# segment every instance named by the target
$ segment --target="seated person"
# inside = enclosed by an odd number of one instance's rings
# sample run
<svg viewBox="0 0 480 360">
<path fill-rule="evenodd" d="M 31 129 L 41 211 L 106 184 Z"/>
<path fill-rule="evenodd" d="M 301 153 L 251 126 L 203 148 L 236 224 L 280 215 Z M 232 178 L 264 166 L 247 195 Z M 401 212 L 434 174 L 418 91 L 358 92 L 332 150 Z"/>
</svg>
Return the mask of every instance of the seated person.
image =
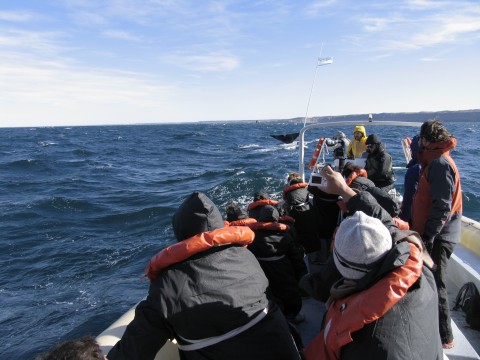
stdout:
<svg viewBox="0 0 480 360">
<path fill-rule="evenodd" d="M 423 245 L 418 235 L 414 233 L 398 241 L 393 240 L 387 228 L 378 219 L 368 216 L 361 211 L 357 211 L 342 222 L 335 236 L 333 256 L 335 266 L 342 276 L 331 288 L 324 325 L 320 333 L 305 349 L 306 359 L 422 359 L 431 358 L 442 360 L 443 356 L 437 327 L 438 321 L 436 288 L 432 273 L 422 262 Z"/>
<path fill-rule="evenodd" d="M 292 172 L 287 179 L 288 184 L 283 191 L 284 206 L 286 213 L 294 219 L 293 225 L 295 229 L 297 241 L 302 245 L 307 254 L 320 250 L 320 239 L 316 223 L 316 211 L 309 199 L 310 194 L 307 190 L 308 184 L 304 182 L 298 173 Z"/>
<path fill-rule="evenodd" d="M 73 360 L 107 360 L 106 356 L 102 352 L 99 345 L 93 337 L 89 336 L 86 336 L 78 339 L 68 340 L 63 342 L 54 347 L 51 351 L 36 358 L 36 360 L 66 360 L 64 359 Z"/>
<path fill-rule="evenodd" d="M 321 332 L 306 348 L 305 353 L 307 359 L 348 359 L 387 358 L 422 359 L 428 358 L 443 359 L 438 328 L 437 296 L 433 276 L 430 270 L 433 265 L 433 261 L 425 250 L 420 237 L 415 232 L 398 230 L 393 224 L 392 220 L 368 193 L 364 192 L 357 193 L 346 184 L 342 176 L 327 166 L 322 171 L 328 182 L 325 192 L 339 195 L 344 199 L 351 215 L 342 222 L 335 236 L 333 257 L 326 269 L 330 274 L 322 274 L 306 275 L 302 280 L 303 288 L 314 294 L 326 291 L 318 289 L 329 289 L 328 293 L 327 312 Z M 345 334 L 339 340 L 338 334 Z"/>
<path fill-rule="evenodd" d="M 388 192 L 392 188 L 395 181 L 395 177 L 393 171 L 393 164 L 392 157 L 386 151 L 385 146 L 377 135 L 372 134 L 368 136 L 366 141 L 368 156 L 366 160 L 365 169 L 367 172 L 368 178 L 378 187 L 383 189 Z"/>
<path fill-rule="evenodd" d="M 347 156 L 347 149 L 350 143 L 350 142 L 346 136 L 342 131 L 338 131 L 333 137 L 332 139 L 326 138 L 325 143 L 327 147 L 333 150 L 334 160 L 338 160 L 338 170 L 341 171 L 345 163 L 345 160 Z"/>
<path fill-rule="evenodd" d="M 224 226 L 244 226 L 248 224 L 256 222 L 257 220 L 253 218 L 248 217 L 247 212 L 240 207 L 237 203 L 232 202 L 227 205 L 225 210 L 227 218 L 224 222 Z"/>
<path fill-rule="evenodd" d="M 399 205 L 387 192 L 380 188 L 376 187 L 374 183 L 368 178 L 366 170 L 352 163 L 347 163 L 341 173 L 347 184 L 353 189 L 359 191 L 366 191 L 373 195 L 380 205 L 393 217 L 398 216 L 400 209 Z"/>
<path fill-rule="evenodd" d="M 249 217 L 253 218 L 258 220 L 259 215 L 262 207 L 266 205 L 271 205 L 278 206 L 279 201 L 271 199 L 269 195 L 264 191 L 263 190 L 259 190 L 254 193 L 253 202 L 249 204 L 247 208 Z"/>
<path fill-rule="evenodd" d="M 362 158 L 362 153 L 366 151 L 366 146 L 365 142 L 367 137 L 365 127 L 362 125 L 357 125 L 354 129 L 353 133 L 354 137 L 350 142 L 348 146 L 346 154 L 348 159 Z"/>
<path fill-rule="evenodd" d="M 303 251 L 300 252 L 295 240 L 290 234 L 288 225 L 279 223 L 279 214 L 276 208 L 271 205 L 266 205 L 262 209 L 257 223 L 251 224 L 250 228 L 254 230 L 255 234 L 255 238 L 252 243 L 248 245 L 248 249 L 253 253 L 259 262 L 269 281 L 269 286 L 273 295 L 281 306 L 286 317 L 296 322 L 301 319 L 296 317 L 300 312 L 302 305 L 301 293 L 298 284 L 299 279 L 307 273 L 306 267 L 303 261 Z"/>
<path fill-rule="evenodd" d="M 218 209 L 204 193 L 194 192 L 177 209 L 172 220 L 173 230 L 178 242 L 161 251 L 150 260 L 145 273 L 150 281 L 149 295 L 136 306 L 134 319 L 127 327 L 121 339 L 110 351 L 107 356 L 108 360 L 125 359 L 152 359 L 168 339 L 176 339 L 181 359 L 301 359 L 289 329 L 288 323 L 275 302 L 267 298 L 268 282 L 256 258 L 245 246 L 252 242 L 255 235 L 248 227 L 223 227 L 223 219 Z"/>
</svg>

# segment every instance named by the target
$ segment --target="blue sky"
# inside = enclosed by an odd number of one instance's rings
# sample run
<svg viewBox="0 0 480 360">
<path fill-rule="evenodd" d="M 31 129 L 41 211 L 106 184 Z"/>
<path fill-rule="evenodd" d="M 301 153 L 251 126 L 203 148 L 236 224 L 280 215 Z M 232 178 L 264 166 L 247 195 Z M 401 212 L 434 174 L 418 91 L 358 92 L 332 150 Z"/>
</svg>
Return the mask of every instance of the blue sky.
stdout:
<svg viewBox="0 0 480 360">
<path fill-rule="evenodd" d="M 476 0 L 400 0 L 386 1 L 326 0 L 321 1 L 291 0 L 142 0 L 107 1 L 101 0 L 1 0 L 0 8 L 0 126 L 30 126 L 111 124 L 216 120 L 234 120 L 279 119 L 308 116 L 327 116 L 368 113 L 480 109 L 480 2 Z M 317 57 L 333 56 L 333 64 L 317 67 Z M 315 83 L 307 113 L 307 105 L 314 79 Z"/>
</svg>

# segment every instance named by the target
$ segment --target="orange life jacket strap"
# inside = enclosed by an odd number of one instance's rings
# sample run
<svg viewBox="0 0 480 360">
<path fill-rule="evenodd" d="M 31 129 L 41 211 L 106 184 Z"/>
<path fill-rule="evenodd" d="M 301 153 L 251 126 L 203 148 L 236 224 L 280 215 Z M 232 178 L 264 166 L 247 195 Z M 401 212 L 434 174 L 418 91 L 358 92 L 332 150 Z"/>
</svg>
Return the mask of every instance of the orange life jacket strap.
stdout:
<svg viewBox="0 0 480 360">
<path fill-rule="evenodd" d="M 289 226 L 285 224 L 276 222 L 255 222 L 257 223 L 248 224 L 249 228 L 253 230 L 266 230 L 279 231 L 284 232 L 289 230 Z"/>
<path fill-rule="evenodd" d="M 258 200 L 249 204 L 247 208 L 248 211 L 261 206 L 272 205 L 277 205 L 279 201 L 270 199 L 265 199 L 263 200 Z"/>
<path fill-rule="evenodd" d="M 356 170 L 351 173 L 346 180 L 345 179 L 347 185 L 350 186 L 351 183 L 358 177 L 363 177 L 368 178 L 368 176 L 366 170 L 362 168 L 363 169 Z"/>
<path fill-rule="evenodd" d="M 246 219 L 241 219 L 230 222 L 229 222 L 227 226 L 248 226 L 249 224 L 256 223 L 257 221 L 256 219 L 252 218 L 244 218 Z"/>
<path fill-rule="evenodd" d="M 285 198 L 286 194 L 292 191 L 300 188 L 304 188 L 308 186 L 308 183 L 302 182 L 300 183 L 294 184 L 287 187 L 283 190 L 283 198 Z"/>
<path fill-rule="evenodd" d="M 169 246 L 165 248 L 151 258 L 147 267 L 146 266 L 145 274 L 149 279 L 151 283 L 156 279 L 161 271 L 171 265 L 183 261 L 196 254 L 209 249 L 213 247 L 231 244 L 242 245 L 247 245 L 254 241 L 255 234 L 249 227 L 243 226 L 230 226 L 198 234 L 192 237 Z"/>
</svg>

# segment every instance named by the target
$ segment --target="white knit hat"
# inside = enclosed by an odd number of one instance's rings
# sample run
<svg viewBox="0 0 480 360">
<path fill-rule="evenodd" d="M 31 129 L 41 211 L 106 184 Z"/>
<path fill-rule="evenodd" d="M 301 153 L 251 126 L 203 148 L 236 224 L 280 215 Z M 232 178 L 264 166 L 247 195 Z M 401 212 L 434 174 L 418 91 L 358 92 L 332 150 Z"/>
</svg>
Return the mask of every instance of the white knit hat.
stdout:
<svg viewBox="0 0 480 360">
<path fill-rule="evenodd" d="M 380 220 L 369 216 L 361 211 L 357 211 L 351 216 L 342 221 L 336 233 L 335 238 L 333 255 L 335 264 L 342 276 L 348 279 L 359 280 L 368 272 L 376 266 L 392 247 L 392 239 L 388 229 L 383 224 Z"/>
</svg>

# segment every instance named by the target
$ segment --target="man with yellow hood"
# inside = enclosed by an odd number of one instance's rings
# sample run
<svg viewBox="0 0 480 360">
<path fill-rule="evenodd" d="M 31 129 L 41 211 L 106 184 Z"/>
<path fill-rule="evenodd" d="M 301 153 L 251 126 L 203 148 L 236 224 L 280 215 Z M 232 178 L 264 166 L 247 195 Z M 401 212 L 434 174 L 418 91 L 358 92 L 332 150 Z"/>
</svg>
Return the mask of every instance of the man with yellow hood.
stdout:
<svg viewBox="0 0 480 360">
<path fill-rule="evenodd" d="M 367 137 L 365 127 L 362 125 L 357 125 L 354 129 L 354 138 L 351 140 L 347 149 L 347 158 L 350 159 L 361 158 L 363 153 L 367 148 L 365 143 Z"/>
</svg>

